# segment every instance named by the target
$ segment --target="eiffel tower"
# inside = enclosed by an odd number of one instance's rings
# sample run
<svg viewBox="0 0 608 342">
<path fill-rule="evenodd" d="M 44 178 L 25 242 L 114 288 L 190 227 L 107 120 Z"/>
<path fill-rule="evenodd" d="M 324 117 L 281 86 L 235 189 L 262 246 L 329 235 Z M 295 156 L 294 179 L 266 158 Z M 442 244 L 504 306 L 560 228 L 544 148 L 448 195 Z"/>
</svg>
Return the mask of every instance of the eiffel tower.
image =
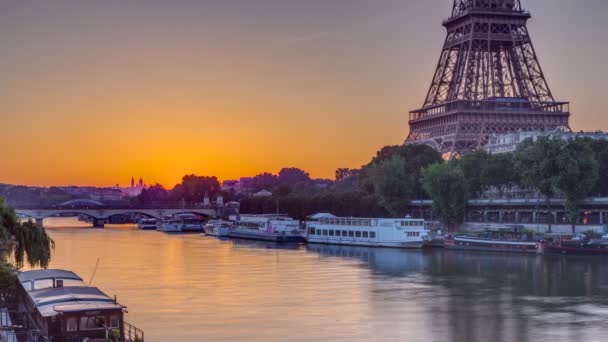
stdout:
<svg viewBox="0 0 608 342">
<path fill-rule="evenodd" d="M 520 131 L 551 131 L 560 130 L 569 131 L 569 103 L 555 101 L 540 65 L 526 25 L 531 16 L 529 12 L 522 9 L 520 0 L 454 0 L 451 17 L 443 22 L 447 30 L 447 35 L 431 85 L 422 108 L 410 112 L 410 133 L 405 143 L 430 145 L 443 153 L 446 158 L 458 157 L 464 153 L 477 150 L 485 144 L 490 134 L 502 134 Z"/>
</svg>

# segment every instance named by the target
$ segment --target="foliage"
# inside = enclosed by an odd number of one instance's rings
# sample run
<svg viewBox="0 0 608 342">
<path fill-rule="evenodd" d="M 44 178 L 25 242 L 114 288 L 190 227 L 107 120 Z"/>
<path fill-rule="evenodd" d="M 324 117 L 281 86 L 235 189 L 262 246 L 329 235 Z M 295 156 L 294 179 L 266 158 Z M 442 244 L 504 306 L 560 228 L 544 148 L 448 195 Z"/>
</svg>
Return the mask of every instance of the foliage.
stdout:
<svg viewBox="0 0 608 342">
<path fill-rule="evenodd" d="M 513 162 L 513 155 L 508 153 L 500 154 L 488 155 L 487 162 L 484 169 L 480 172 L 484 191 L 491 187 L 495 188 L 502 192 L 507 188 L 513 186 L 517 181 L 517 175 L 514 169 Z"/>
<path fill-rule="evenodd" d="M 562 139 L 553 139 L 549 137 L 539 137 L 536 142 L 529 139 L 520 144 L 513 158 L 514 162 L 514 169 L 519 177 L 519 183 L 523 186 L 529 188 L 536 189 L 547 198 L 553 197 L 558 189 L 557 184 L 559 180 L 559 170 L 558 159 L 565 143 Z"/>
<path fill-rule="evenodd" d="M 456 161 L 448 163 L 436 163 L 425 169 L 424 168 L 422 182 L 425 189 L 433 201 L 433 208 L 439 217 L 442 223 L 447 226 L 449 230 L 454 230 L 455 226 L 464 222 L 464 213 L 467 197 L 467 183 L 463 172 Z"/>
<path fill-rule="evenodd" d="M 406 170 L 404 157 L 396 155 L 391 158 L 374 165 L 368 169 L 369 176 L 374 188 L 375 193 L 381 206 L 385 208 L 392 216 L 397 217 L 402 216 L 412 198 L 412 192 L 415 186 L 414 184 L 418 181 L 412 173 L 408 174 Z"/>
<path fill-rule="evenodd" d="M 477 151 L 464 155 L 458 162 L 460 167 L 466 180 L 467 180 L 469 196 L 473 198 L 479 197 L 483 190 L 485 190 L 486 186 L 484 174 L 488 166 L 488 160 L 490 159 L 490 155 L 484 151 Z"/>
<path fill-rule="evenodd" d="M 279 171 L 278 178 L 278 182 L 281 184 L 294 185 L 301 182 L 306 182 L 310 181 L 310 177 L 308 173 L 300 169 L 291 167 L 293 168 L 284 168 Z"/>
<path fill-rule="evenodd" d="M 370 176 L 370 170 L 376 165 L 380 164 L 397 156 L 402 157 L 405 163 L 404 167 L 405 173 L 415 181 L 412 184 L 412 196 L 421 199 L 427 195 L 420 182 L 421 173 L 424 168 L 435 163 L 439 163 L 443 162 L 441 154 L 429 146 L 423 145 L 404 145 L 402 146 L 389 146 L 382 148 L 372 160 L 366 165 L 362 167 L 360 174 L 360 189 L 370 194 L 375 194 L 373 182 Z"/>
<path fill-rule="evenodd" d="M 54 243 L 43 228 L 31 221 L 21 223 L 18 219 L 14 210 L 6 205 L 3 199 L 0 199 L 0 263 L 9 264 L 20 269 L 26 261 L 31 267 L 41 267 L 46 268 L 50 261 L 52 248 L 54 247 Z"/>
<path fill-rule="evenodd" d="M 593 188 L 592 193 L 597 196 L 608 196 L 608 140 L 593 140 L 588 143 L 590 143 L 594 154 L 594 158 L 598 163 L 598 174 L 599 176 L 596 184 Z"/>
<path fill-rule="evenodd" d="M 270 173 L 263 173 L 257 175 L 252 179 L 251 183 L 254 193 L 262 190 L 270 190 L 274 188 L 278 183 L 278 177 Z"/>
<path fill-rule="evenodd" d="M 602 238 L 602 234 L 597 232 L 593 230 L 588 230 L 583 233 L 588 239 L 594 240 L 598 240 Z"/>
<path fill-rule="evenodd" d="M 594 158 L 593 151 L 590 141 L 586 139 L 575 139 L 564 146 L 558 158 L 557 162 L 559 169 L 559 175 L 557 183 L 558 189 L 566 196 L 566 203 L 565 208 L 574 233 L 574 226 L 578 223 L 579 213 L 578 202 L 586 197 L 590 193 L 598 178 L 598 163 Z"/>
</svg>

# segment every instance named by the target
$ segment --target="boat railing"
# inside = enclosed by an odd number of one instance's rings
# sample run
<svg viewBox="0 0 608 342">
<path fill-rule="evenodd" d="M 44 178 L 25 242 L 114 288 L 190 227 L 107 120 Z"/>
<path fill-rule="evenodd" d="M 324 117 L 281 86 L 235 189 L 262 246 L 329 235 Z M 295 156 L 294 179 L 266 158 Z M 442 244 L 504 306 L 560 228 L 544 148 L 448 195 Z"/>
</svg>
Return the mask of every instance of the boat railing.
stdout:
<svg viewBox="0 0 608 342">
<path fill-rule="evenodd" d="M 124 323 L 124 342 L 144 342 L 144 332 L 136 327 L 126 322 L 122 322 Z"/>
</svg>

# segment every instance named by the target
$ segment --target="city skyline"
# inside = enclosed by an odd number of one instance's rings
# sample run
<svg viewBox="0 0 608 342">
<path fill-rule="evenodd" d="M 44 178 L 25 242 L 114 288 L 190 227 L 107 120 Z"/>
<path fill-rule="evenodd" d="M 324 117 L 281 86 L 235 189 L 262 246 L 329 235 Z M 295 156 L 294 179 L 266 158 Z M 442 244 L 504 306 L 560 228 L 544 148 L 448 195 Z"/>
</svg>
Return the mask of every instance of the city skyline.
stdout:
<svg viewBox="0 0 608 342">
<path fill-rule="evenodd" d="M 384 145 L 402 144 L 408 134 L 408 111 L 421 106 L 446 31 L 438 24 L 449 15 L 451 0 L 416 1 L 387 0 L 371 3 L 363 1 L 203 1 L 108 1 L 84 4 L 77 1 L 60 0 L 47 5 L 30 1 L 10 1 L 0 4 L 0 36 L 6 43 L 0 49 L 8 57 L 1 70 L 5 78 L 0 96 L 0 106 L 5 124 L 12 129 L 3 132 L 0 141 L 8 151 L 0 171 L 0 183 L 39 185 L 111 185 L 134 174 L 169 187 L 178 182 L 184 174 L 214 175 L 221 179 L 232 179 L 292 166 L 307 170 L 313 177 L 332 178 L 336 167 L 361 167 Z M 522 5 L 532 12 L 531 33 L 549 83 L 557 98 L 572 102 L 571 126 L 575 130 L 594 130 L 608 127 L 603 111 L 600 83 L 608 74 L 601 60 L 608 48 L 597 43 L 608 24 L 602 22 L 607 3 L 589 0 L 587 6 L 563 0 L 526 0 Z"/>
</svg>

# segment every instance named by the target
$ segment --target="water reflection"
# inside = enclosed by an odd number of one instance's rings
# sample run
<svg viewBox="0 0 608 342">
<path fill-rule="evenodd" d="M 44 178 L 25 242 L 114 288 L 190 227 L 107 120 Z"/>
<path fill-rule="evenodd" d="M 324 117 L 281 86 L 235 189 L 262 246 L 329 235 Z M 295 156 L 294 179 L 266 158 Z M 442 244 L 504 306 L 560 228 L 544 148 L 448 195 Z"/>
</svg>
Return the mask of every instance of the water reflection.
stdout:
<svg viewBox="0 0 608 342">
<path fill-rule="evenodd" d="M 112 295 L 116 293 L 129 308 L 128 319 L 145 330 L 147 341 L 218 341 L 335 340 L 354 341 L 385 340 L 477 342 L 494 341 L 603 341 L 608 331 L 608 277 L 604 258 L 515 255 L 436 250 L 409 250 L 317 245 L 278 245 L 273 243 L 242 240 L 224 240 L 196 235 L 170 235 L 127 228 L 110 227 L 104 230 L 70 228 L 49 229 L 58 246 L 51 266 L 74 270 L 88 279 L 98 258 L 102 259 L 94 283 Z"/>
</svg>

